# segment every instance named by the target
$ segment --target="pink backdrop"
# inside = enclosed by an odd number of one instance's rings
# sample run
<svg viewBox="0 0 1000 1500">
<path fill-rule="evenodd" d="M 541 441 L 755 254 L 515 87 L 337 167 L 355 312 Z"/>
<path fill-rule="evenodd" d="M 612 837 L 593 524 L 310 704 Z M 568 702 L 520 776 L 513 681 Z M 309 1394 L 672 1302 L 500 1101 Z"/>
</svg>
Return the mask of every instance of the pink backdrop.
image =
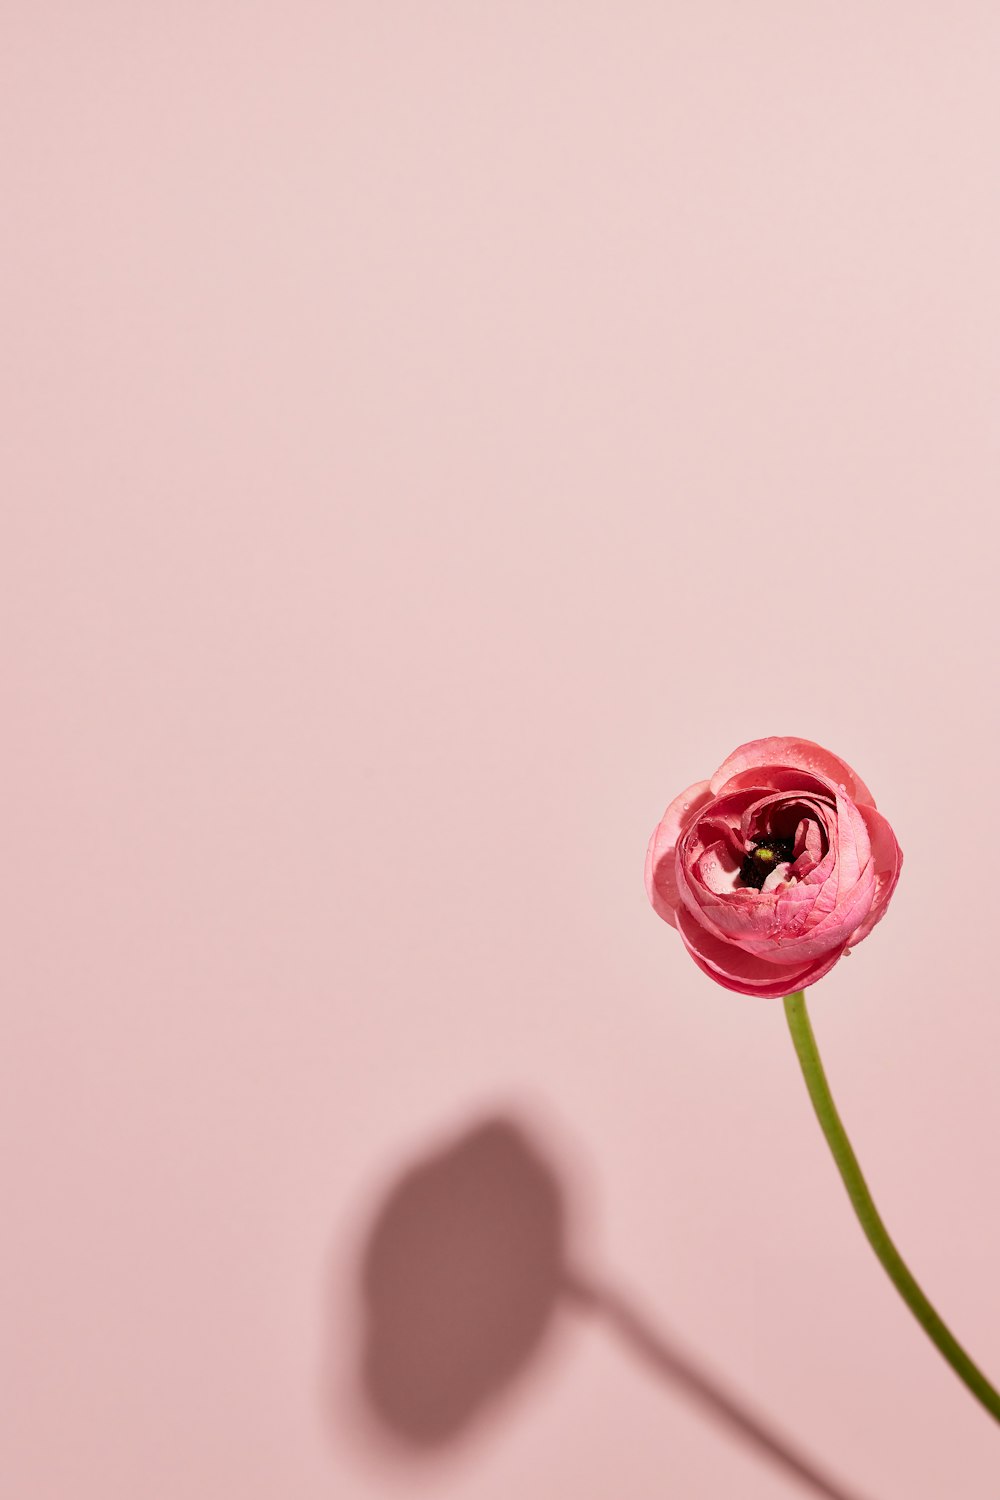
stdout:
<svg viewBox="0 0 1000 1500">
<path fill-rule="evenodd" d="M 908 861 L 889 919 L 813 993 L 814 1020 L 841 1105 L 887 1220 L 928 1290 L 995 1380 L 1000 1374 L 997 988 L 991 851 L 998 848 L 996 658 L 1000 350 L 1000 11 L 983 3 L 422 3 L 335 0 L 9 3 L 3 5 L 3 814 L 3 1492 L 20 1500 L 402 1500 L 681 1500 L 850 1495 L 855 1500 L 994 1500 L 1000 1480 L 1000 1437 L 907 1315 L 861 1239 L 813 1121 L 777 1004 L 715 989 L 646 906 L 641 874 L 646 838 L 668 799 L 751 736 L 798 732 L 856 763 L 896 827 Z"/>
</svg>

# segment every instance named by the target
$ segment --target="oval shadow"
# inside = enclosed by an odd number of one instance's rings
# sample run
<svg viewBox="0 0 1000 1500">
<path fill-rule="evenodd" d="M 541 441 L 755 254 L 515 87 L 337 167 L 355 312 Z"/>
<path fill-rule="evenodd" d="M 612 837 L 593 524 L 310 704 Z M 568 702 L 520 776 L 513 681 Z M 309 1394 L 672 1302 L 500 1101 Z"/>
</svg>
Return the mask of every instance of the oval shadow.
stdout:
<svg viewBox="0 0 1000 1500">
<path fill-rule="evenodd" d="M 526 1369 L 544 1340 L 565 1285 L 566 1208 L 557 1176 L 522 1131 L 507 1118 L 488 1119 L 409 1169 L 390 1192 L 369 1231 L 360 1272 L 364 1311 L 364 1341 L 360 1372 L 365 1397 L 373 1412 L 395 1437 L 420 1448 L 447 1444 Z"/>
</svg>

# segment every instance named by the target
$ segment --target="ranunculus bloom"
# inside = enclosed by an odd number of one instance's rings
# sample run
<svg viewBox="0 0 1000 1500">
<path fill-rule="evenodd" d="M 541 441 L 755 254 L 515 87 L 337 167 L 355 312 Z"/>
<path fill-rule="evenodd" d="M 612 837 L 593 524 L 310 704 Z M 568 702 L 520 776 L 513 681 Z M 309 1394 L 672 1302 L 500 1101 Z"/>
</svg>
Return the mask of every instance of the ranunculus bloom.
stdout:
<svg viewBox="0 0 1000 1500">
<path fill-rule="evenodd" d="M 709 781 L 697 782 L 672 801 L 650 839 L 646 861 L 646 889 L 655 911 L 677 929 L 694 961 L 718 983 L 742 993 L 778 997 L 813 984 L 870 932 L 884 913 L 899 876 L 903 856 L 891 828 L 864 783 L 843 760 L 811 741 L 775 736 L 738 747 Z"/>
</svg>

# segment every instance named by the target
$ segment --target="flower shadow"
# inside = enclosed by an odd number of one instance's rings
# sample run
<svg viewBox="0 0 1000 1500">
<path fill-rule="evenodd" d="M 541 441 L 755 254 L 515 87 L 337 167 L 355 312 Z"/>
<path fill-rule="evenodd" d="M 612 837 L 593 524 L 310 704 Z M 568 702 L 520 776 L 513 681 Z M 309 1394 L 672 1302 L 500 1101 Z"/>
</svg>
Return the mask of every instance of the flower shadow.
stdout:
<svg viewBox="0 0 1000 1500">
<path fill-rule="evenodd" d="M 474 1123 L 436 1151 L 407 1166 L 390 1185 L 371 1220 L 360 1257 L 361 1341 L 356 1377 L 360 1396 L 379 1433 L 399 1451 L 430 1456 L 445 1451 L 478 1425 L 539 1361 L 562 1315 L 588 1316 L 614 1335 L 650 1373 L 692 1404 L 723 1433 L 826 1500 L 860 1500 L 830 1477 L 783 1434 L 748 1407 L 619 1292 L 579 1273 L 570 1257 L 570 1199 L 565 1182 L 527 1125 L 512 1115 L 496 1114 Z"/>
<path fill-rule="evenodd" d="M 528 1367 L 540 1352 L 560 1304 L 565 1278 L 566 1210 L 560 1184 L 525 1132 L 511 1120 L 495 1118 L 478 1123 L 437 1153 L 404 1170 L 383 1201 L 365 1244 L 361 1270 L 364 1322 L 360 1376 L 365 1399 L 383 1427 L 408 1445 L 431 1449 L 461 1435 Z"/>
</svg>

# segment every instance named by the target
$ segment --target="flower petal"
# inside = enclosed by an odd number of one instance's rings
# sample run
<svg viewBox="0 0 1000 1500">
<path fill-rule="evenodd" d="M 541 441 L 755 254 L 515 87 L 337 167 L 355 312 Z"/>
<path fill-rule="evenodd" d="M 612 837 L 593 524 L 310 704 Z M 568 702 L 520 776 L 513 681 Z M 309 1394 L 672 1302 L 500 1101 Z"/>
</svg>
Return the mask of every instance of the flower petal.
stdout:
<svg viewBox="0 0 1000 1500">
<path fill-rule="evenodd" d="M 898 882 L 904 856 L 888 821 L 872 807 L 860 807 L 860 811 L 865 821 L 871 845 L 875 882 L 875 893 L 869 913 L 850 939 L 850 947 L 854 946 L 867 936 L 883 915 Z"/>
<path fill-rule="evenodd" d="M 684 908 L 678 908 L 676 925 L 689 954 L 703 971 L 723 986 L 741 993 L 769 997 L 780 997 L 814 983 L 831 969 L 844 953 L 844 946 L 837 947 L 822 956 L 804 964 L 788 964 L 774 963 L 748 953 L 716 937 L 699 924 Z"/>
<path fill-rule="evenodd" d="M 678 903 L 675 863 L 676 845 L 683 832 L 697 813 L 711 798 L 709 781 L 701 781 L 691 785 L 670 803 L 650 838 L 647 850 L 645 868 L 645 886 L 650 901 L 657 914 L 672 925 L 676 925 L 674 913 Z"/>
<path fill-rule="evenodd" d="M 845 761 L 814 742 L 796 737 L 770 737 L 745 743 L 731 754 L 711 779 L 711 790 L 717 795 L 732 777 L 745 770 L 760 766 L 794 767 L 820 776 L 845 790 L 854 801 L 875 807 L 874 797 L 861 779 Z"/>
</svg>

